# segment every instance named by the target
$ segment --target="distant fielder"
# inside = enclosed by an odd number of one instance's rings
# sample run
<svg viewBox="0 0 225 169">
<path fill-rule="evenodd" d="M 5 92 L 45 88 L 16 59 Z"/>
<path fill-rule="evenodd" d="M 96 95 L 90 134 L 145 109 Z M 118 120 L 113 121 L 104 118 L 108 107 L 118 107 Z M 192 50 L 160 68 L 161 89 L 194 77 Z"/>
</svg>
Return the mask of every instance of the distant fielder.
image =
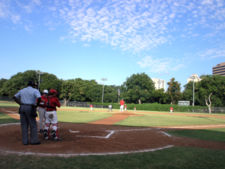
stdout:
<svg viewBox="0 0 225 169">
<path fill-rule="evenodd" d="M 123 112 L 124 110 L 124 105 L 125 103 L 123 99 L 121 100 L 120 101 L 120 112 Z"/>
</svg>

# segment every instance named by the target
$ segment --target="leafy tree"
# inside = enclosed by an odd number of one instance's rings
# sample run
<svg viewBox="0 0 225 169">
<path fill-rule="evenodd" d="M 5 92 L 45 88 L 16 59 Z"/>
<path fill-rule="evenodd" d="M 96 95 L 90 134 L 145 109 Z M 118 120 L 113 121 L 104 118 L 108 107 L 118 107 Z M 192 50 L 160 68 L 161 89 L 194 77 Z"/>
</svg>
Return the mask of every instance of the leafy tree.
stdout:
<svg viewBox="0 0 225 169">
<path fill-rule="evenodd" d="M 164 92 L 164 89 L 157 89 L 159 90 L 155 90 L 153 93 L 152 100 L 151 98 L 152 102 L 163 104 L 165 104 L 169 102 L 169 98 L 168 94 Z"/>
<path fill-rule="evenodd" d="M 27 70 L 29 71 L 26 71 L 22 73 L 20 72 L 13 76 L 7 81 L 3 84 L 2 93 L 7 96 L 12 97 L 13 97 L 13 95 L 21 89 L 27 86 L 28 81 L 32 81 L 37 82 L 37 80 L 36 71 L 31 70 Z"/>
<path fill-rule="evenodd" d="M 58 92 L 59 94 L 61 90 L 61 86 L 63 81 L 58 79 L 54 74 L 45 73 L 41 73 L 43 74 L 40 77 L 40 91 L 43 91 L 45 89 L 56 89 Z"/>
<path fill-rule="evenodd" d="M 4 83 L 7 82 L 7 79 L 2 78 L 1 80 L 0 78 L 0 96 L 5 96 L 7 94 L 4 94 L 3 89 Z"/>
<path fill-rule="evenodd" d="M 100 102 L 101 100 L 102 89 L 101 85 L 100 85 L 94 80 L 87 81 L 87 80 L 85 81 L 86 85 L 86 101 L 95 102 Z"/>
<path fill-rule="evenodd" d="M 216 75 L 207 75 L 203 77 L 201 77 L 202 79 L 199 83 L 199 87 L 198 85 L 199 91 L 196 92 L 197 97 L 198 95 L 200 105 L 206 105 L 206 104 L 205 100 L 209 98 L 209 96 L 210 96 L 212 104 L 212 106 L 225 106 L 225 78 L 224 76 Z M 209 95 L 211 94 L 211 96 Z"/>
<path fill-rule="evenodd" d="M 104 95 L 104 102 L 110 103 L 117 102 L 118 100 L 118 86 L 110 85 L 112 86 L 105 86 Z"/>
<path fill-rule="evenodd" d="M 144 103 L 149 102 L 152 96 L 153 91 L 155 90 L 153 81 L 150 78 L 147 74 L 143 73 L 139 74 L 133 74 L 131 77 L 127 78 L 126 83 L 125 81 L 122 87 L 123 92 L 122 95 L 126 101 L 126 102 L 131 103 Z"/>
<path fill-rule="evenodd" d="M 65 80 L 67 81 L 62 81 L 61 89 L 60 98 L 64 99 L 64 105 L 66 106 L 68 102 L 68 101 L 72 100 L 72 95 L 74 87 L 74 83 L 73 80 Z"/>
<path fill-rule="evenodd" d="M 33 81 L 36 83 L 38 83 L 38 75 L 36 71 L 34 70 L 27 70 L 29 71 L 21 72 L 20 72 L 10 78 L 10 79 L 3 83 L 3 85 L 1 88 L 1 94 L 6 96 L 13 97 L 13 95 L 21 89 L 27 86 L 28 81 Z M 40 86 L 40 90 L 53 88 L 60 92 L 61 81 L 57 79 L 56 75 L 45 73 L 44 72 L 41 76 L 41 81 Z"/>
<path fill-rule="evenodd" d="M 168 84 L 167 94 L 168 93 L 170 100 L 171 103 L 174 104 L 178 102 L 178 101 L 181 97 L 181 93 L 180 89 L 181 90 L 180 86 L 181 84 L 179 82 L 175 81 L 175 78 L 173 78 L 169 81 L 171 82 L 166 83 Z"/>
<path fill-rule="evenodd" d="M 101 96 L 101 87 L 97 82 L 93 80 L 89 81 L 87 80 L 83 80 L 80 78 L 75 78 L 77 79 L 68 80 L 63 82 L 62 85 L 61 94 L 60 96 L 65 102 L 66 103 L 70 100 L 84 102 L 100 102 Z"/>
</svg>

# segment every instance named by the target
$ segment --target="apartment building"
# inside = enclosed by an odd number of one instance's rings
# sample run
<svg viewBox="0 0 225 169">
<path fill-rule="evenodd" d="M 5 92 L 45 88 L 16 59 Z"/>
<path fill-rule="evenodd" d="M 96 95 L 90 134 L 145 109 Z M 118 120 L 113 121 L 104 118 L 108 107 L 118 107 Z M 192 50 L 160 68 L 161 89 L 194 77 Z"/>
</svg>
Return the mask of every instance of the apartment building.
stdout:
<svg viewBox="0 0 225 169">
<path fill-rule="evenodd" d="M 221 62 L 223 63 L 218 64 L 214 67 L 212 69 L 213 75 L 220 75 L 225 76 L 225 62 Z"/>
<path fill-rule="evenodd" d="M 156 78 L 152 78 L 152 80 L 154 83 L 155 89 L 164 89 L 165 92 L 165 81 L 161 79 Z"/>
</svg>

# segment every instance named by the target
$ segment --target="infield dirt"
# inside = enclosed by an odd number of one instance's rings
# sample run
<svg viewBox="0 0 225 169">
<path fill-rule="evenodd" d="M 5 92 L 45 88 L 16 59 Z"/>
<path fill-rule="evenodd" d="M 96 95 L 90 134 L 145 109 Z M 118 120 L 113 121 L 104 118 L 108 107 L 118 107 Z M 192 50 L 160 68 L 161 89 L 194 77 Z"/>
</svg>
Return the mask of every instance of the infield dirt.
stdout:
<svg viewBox="0 0 225 169">
<path fill-rule="evenodd" d="M 170 146 L 181 146 L 198 147 L 216 149 L 225 149 L 225 142 L 220 142 L 206 141 L 188 138 L 171 136 L 166 132 L 169 130 L 173 130 L 175 129 L 164 128 L 142 127 L 130 127 L 114 125 L 114 123 L 127 118 L 127 117 L 137 115 L 132 113 L 115 113 L 109 118 L 87 124 L 59 123 L 59 134 L 63 141 L 43 140 L 41 133 L 39 136 L 42 144 L 38 145 L 30 145 L 26 146 L 22 145 L 20 124 L 6 125 L 0 125 L 1 130 L 0 135 L 0 151 L 3 153 L 11 152 L 18 153 L 24 153 L 29 152 L 46 154 L 45 153 L 54 155 L 59 154 L 77 154 L 110 153 L 133 152 L 155 149 Z M 17 108 L 1 108 L 0 111 L 6 113 L 15 118 L 20 117 L 16 114 Z"/>
</svg>

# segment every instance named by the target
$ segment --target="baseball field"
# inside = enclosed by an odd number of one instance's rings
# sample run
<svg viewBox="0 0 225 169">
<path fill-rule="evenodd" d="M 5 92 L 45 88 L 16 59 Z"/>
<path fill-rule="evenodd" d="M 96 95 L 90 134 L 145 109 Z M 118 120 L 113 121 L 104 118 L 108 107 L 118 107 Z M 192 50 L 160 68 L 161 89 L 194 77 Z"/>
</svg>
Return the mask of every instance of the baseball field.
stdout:
<svg viewBox="0 0 225 169">
<path fill-rule="evenodd" d="M 59 130 L 59 134 L 62 140 L 57 142 L 49 140 L 43 140 L 39 134 L 42 144 L 33 146 L 31 145 L 26 146 L 22 145 L 18 111 L 18 107 L 16 104 L 7 102 L 0 102 L 0 168 L 9 169 L 13 168 L 52 169 L 64 168 L 73 169 L 138 169 L 220 169 L 224 169 L 225 165 L 224 161 L 225 155 L 225 114 L 186 113 L 176 112 L 172 113 L 166 112 L 158 112 L 138 111 L 129 110 L 124 112 L 114 109 L 111 113 L 106 109 L 95 109 L 92 111 L 87 108 L 79 108 L 63 107 L 58 110 Z"/>
</svg>

